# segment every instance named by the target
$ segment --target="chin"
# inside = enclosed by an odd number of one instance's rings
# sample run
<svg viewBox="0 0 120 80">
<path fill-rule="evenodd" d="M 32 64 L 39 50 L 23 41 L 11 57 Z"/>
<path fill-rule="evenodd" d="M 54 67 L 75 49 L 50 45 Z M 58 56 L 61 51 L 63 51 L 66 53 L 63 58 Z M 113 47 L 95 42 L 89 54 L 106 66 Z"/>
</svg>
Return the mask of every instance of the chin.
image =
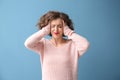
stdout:
<svg viewBox="0 0 120 80">
<path fill-rule="evenodd" d="M 53 38 L 56 38 L 57 39 L 61 37 L 53 36 Z"/>
<path fill-rule="evenodd" d="M 56 38 L 61 38 L 61 36 L 53 35 L 52 36 L 52 37 L 58 39 Z"/>
</svg>

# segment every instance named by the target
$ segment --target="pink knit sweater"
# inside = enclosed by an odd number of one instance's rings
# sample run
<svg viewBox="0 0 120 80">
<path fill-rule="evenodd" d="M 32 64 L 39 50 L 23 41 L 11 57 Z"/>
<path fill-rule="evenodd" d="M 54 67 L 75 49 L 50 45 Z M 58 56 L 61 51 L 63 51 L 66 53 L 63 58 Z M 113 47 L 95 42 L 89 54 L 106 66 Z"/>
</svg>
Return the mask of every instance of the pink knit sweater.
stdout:
<svg viewBox="0 0 120 80">
<path fill-rule="evenodd" d="M 42 71 L 42 80 L 78 80 L 78 60 L 81 55 L 83 55 L 87 49 L 89 45 L 88 41 L 83 37 L 77 34 L 71 30 L 69 29 L 66 30 L 68 33 L 70 30 L 71 34 L 72 35 L 67 34 L 68 38 L 69 38 L 67 43 L 59 47 L 57 47 L 54 45 L 53 45 L 51 41 L 43 37 L 47 35 L 48 35 L 45 29 L 43 27 L 42 29 L 30 36 L 25 42 L 25 46 L 29 49 L 33 51 L 34 51 L 40 55 L 40 59 Z"/>
</svg>

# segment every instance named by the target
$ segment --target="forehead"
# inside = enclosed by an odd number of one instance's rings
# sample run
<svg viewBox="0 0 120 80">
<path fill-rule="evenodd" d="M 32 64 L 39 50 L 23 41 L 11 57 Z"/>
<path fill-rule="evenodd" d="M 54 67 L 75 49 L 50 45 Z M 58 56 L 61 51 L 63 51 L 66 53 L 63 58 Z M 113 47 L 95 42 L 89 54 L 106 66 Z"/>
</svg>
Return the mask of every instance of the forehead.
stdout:
<svg viewBox="0 0 120 80">
<path fill-rule="evenodd" d="M 55 19 L 51 21 L 51 24 L 62 24 L 62 22 L 63 20 L 59 18 L 57 19 Z"/>
</svg>

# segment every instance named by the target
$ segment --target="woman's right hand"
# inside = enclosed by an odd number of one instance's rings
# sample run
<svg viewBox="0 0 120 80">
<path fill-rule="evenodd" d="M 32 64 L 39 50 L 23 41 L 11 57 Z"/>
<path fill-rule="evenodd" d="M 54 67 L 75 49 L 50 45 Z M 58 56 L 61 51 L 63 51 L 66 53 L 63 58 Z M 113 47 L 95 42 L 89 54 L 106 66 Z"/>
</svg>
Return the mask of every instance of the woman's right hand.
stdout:
<svg viewBox="0 0 120 80">
<path fill-rule="evenodd" d="M 50 34 L 50 23 L 46 26 L 42 28 L 44 29 L 46 34 Z"/>
</svg>

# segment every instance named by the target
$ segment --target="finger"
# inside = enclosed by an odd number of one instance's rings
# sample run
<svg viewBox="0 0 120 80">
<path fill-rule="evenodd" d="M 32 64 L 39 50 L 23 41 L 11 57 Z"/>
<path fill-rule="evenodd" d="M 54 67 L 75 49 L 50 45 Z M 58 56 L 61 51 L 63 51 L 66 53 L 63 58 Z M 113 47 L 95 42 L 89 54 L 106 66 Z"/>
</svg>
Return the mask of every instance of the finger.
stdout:
<svg viewBox="0 0 120 80">
<path fill-rule="evenodd" d="M 66 25 L 63 19 L 62 23 L 63 21 L 63 27 L 67 26 Z"/>
</svg>

